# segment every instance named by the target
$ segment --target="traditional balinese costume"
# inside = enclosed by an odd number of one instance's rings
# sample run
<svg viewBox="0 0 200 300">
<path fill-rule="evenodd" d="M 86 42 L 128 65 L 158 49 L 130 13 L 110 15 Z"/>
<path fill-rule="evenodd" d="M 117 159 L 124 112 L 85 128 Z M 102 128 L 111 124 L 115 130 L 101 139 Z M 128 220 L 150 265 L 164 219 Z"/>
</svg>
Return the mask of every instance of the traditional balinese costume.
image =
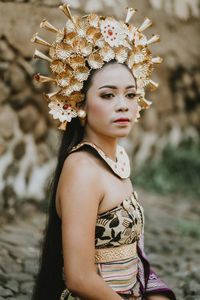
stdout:
<svg viewBox="0 0 200 300">
<path fill-rule="evenodd" d="M 149 78 L 156 64 L 160 64 L 162 60 L 160 56 L 153 57 L 148 46 L 161 40 L 157 33 L 148 39 L 143 32 L 153 23 L 147 16 L 141 26 L 137 27 L 128 22 L 137 11 L 133 8 L 127 8 L 127 13 L 125 21 L 117 21 L 114 17 L 100 16 L 94 13 L 83 16 L 72 16 L 69 5 L 65 3 L 59 7 L 68 18 L 65 28 L 60 29 L 56 28 L 45 19 L 41 22 L 40 27 L 56 33 L 56 40 L 51 44 L 39 37 L 37 33 L 33 35 L 31 41 L 50 47 L 49 53 L 50 57 L 35 49 L 34 57 L 49 61 L 53 77 L 36 74 L 34 79 L 38 82 L 52 82 L 58 87 L 57 91 L 44 95 L 54 119 L 58 119 L 61 123 L 58 128 L 66 131 L 67 122 L 71 122 L 72 119 L 78 117 L 83 127 L 85 123 L 86 114 L 84 110 L 85 96 L 82 90 L 84 81 L 88 79 L 91 69 L 101 69 L 105 63 L 114 60 L 118 63 L 126 64 L 132 72 L 136 82 L 136 96 L 139 108 L 135 123 L 140 116 L 139 110 L 150 108 L 151 102 L 145 99 L 145 88 L 148 84 L 155 91 L 159 85 Z M 162 293 L 173 300 L 176 298 L 172 290 L 151 270 L 149 262 L 144 252 L 144 211 L 138 200 L 137 194 L 134 190 L 129 197 L 122 200 L 120 204 L 104 213 L 98 214 L 96 220 L 95 247 L 95 259 L 97 273 L 124 299 L 147 299 L 148 295 Z M 81 150 L 82 147 L 90 147 L 95 150 L 115 174 L 121 178 L 128 178 L 130 174 L 129 159 L 123 147 L 118 144 L 116 156 L 118 161 L 113 161 L 96 145 L 86 140 L 71 148 L 71 152 Z M 63 292 L 60 299 L 78 299 L 66 288 Z"/>
<path fill-rule="evenodd" d="M 139 300 L 146 299 L 149 295 L 156 294 L 163 294 L 174 300 L 176 299 L 174 292 L 162 281 L 150 267 L 150 264 L 144 250 L 144 225 L 145 221 L 143 208 L 139 202 L 137 192 L 133 191 L 130 196 L 122 200 L 121 203 L 105 212 L 98 214 L 96 219 L 95 238 L 95 261 L 98 274 L 107 282 L 112 289 L 118 293 L 122 298 Z M 130 175 L 130 166 L 129 159 L 124 148 L 118 144 L 116 155 L 117 161 L 115 162 L 108 157 L 98 146 L 90 142 L 84 141 L 73 147 L 70 153 L 78 150 L 87 146 L 92 147 L 99 155 L 114 173 L 121 178 L 128 178 Z M 67 295 L 73 298 L 78 299 L 66 288 L 60 300 L 64 300 Z M 64 274 L 63 268 L 63 279 L 65 279 Z"/>
</svg>

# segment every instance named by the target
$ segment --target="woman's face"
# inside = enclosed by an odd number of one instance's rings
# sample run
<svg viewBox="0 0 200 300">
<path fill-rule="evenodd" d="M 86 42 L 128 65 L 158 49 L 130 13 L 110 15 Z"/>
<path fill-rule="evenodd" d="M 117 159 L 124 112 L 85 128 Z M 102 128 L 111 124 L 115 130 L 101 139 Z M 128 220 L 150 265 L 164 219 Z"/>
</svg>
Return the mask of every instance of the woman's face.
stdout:
<svg viewBox="0 0 200 300">
<path fill-rule="evenodd" d="M 98 134 L 111 137 L 124 137 L 128 135 L 134 123 L 138 109 L 138 105 L 136 95 L 136 84 L 133 76 L 126 66 L 116 63 L 112 64 L 106 65 L 96 73 L 95 73 L 92 79 L 92 83 L 86 94 L 86 105 L 87 121 L 85 130 L 91 130 Z"/>
</svg>

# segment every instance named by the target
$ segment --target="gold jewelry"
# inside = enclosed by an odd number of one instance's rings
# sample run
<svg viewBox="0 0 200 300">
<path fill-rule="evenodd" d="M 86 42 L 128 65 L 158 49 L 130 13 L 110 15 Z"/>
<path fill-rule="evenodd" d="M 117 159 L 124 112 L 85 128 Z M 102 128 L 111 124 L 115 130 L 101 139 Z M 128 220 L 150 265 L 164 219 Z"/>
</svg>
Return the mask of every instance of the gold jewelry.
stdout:
<svg viewBox="0 0 200 300">
<path fill-rule="evenodd" d="M 78 111 L 78 116 L 82 119 L 84 119 L 86 116 L 86 111 L 81 109 Z"/>
<path fill-rule="evenodd" d="M 85 145 L 88 145 L 94 148 L 109 166 L 113 171 L 116 174 L 121 178 L 126 178 L 130 177 L 130 163 L 129 158 L 125 150 L 121 145 L 117 144 L 116 155 L 116 161 L 114 161 L 107 156 L 102 149 L 101 150 L 98 146 L 91 142 L 86 141 L 82 141 L 71 149 L 69 152 L 70 153 L 76 150 Z"/>
<path fill-rule="evenodd" d="M 62 124 L 57 128 L 65 130 L 67 123 L 77 116 L 81 118 L 78 112 L 84 99 L 84 94 L 80 93 L 83 87 L 83 83 L 89 76 L 91 69 L 100 69 L 107 62 L 114 59 L 119 63 L 125 63 L 132 72 L 136 80 L 137 88 L 136 92 L 140 109 L 148 109 L 152 102 L 145 99 L 144 87 L 148 85 L 155 91 L 159 85 L 150 79 L 154 64 L 161 64 L 162 58 L 158 56 L 153 58 L 149 49 L 149 45 L 161 40 L 159 35 L 153 35 L 149 40 L 142 32 L 153 24 L 147 16 L 141 26 L 137 27 L 129 23 L 131 17 L 135 14 L 136 10 L 132 8 L 127 8 L 127 13 L 125 21 L 117 20 L 113 17 L 103 16 L 99 16 L 94 13 L 89 14 L 81 17 L 77 16 L 72 16 L 69 4 L 65 3 L 58 7 L 64 12 L 68 19 L 64 28 L 58 29 L 51 24 L 45 19 L 41 22 L 40 27 L 50 31 L 56 33 L 56 40 L 50 44 L 37 35 L 38 33 L 34 34 L 31 41 L 50 47 L 49 53 L 50 57 L 45 55 L 36 49 L 33 56 L 35 58 L 39 58 L 49 62 L 53 77 L 47 77 L 36 73 L 34 77 L 37 82 L 52 82 L 58 86 L 58 91 L 44 95 L 48 103 L 50 109 L 49 113 L 52 114 L 54 119 L 59 119 Z M 140 116 L 138 112 L 137 118 Z"/>
<path fill-rule="evenodd" d="M 77 114 L 80 120 L 81 124 L 81 126 L 85 126 L 86 120 L 86 111 L 82 109 L 79 109 L 78 113 Z"/>
</svg>

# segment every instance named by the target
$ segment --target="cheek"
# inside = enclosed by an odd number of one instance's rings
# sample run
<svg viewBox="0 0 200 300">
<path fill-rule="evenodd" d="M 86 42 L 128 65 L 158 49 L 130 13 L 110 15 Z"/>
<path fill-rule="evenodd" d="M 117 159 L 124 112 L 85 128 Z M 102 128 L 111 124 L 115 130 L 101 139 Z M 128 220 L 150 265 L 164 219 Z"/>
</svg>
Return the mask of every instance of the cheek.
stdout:
<svg viewBox="0 0 200 300">
<path fill-rule="evenodd" d="M 132 104 L 130 109 L 131 109 L 132 116 L 135 118 L 137 114 L 139 107 L 137 100 L 135 100 Z"/>
<path fill-rule="evenodd" d="M 102 122 L 102 118 L 105 119 L 107 115 L 109 115 L 110 114 L 108 110 L 107 108 L 106 110 L 106 105 L 97 101 L 93 100 L 95 101 L 88 101 L 87 112 L 89 121 L 90 120 L 96 120 L 96 122 L 99 118 Z"/>
</svg>

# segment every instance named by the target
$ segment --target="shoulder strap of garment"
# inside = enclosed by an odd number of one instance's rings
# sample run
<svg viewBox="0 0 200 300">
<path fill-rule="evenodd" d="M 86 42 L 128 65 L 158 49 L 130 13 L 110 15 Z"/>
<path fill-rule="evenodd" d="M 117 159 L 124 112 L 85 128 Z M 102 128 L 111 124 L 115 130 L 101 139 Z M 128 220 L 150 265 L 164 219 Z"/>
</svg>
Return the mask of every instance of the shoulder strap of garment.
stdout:
<svg viewBox="0 0 200 300">
<path fill-rule="evenodd" d="M 98 147 L 98 146 L 91 142 L 90 142 L 85 141 L 81 142 L 72 148 L 69 152 L 70 153 L 77 150 L 82 147 L 86 145 L 87 145 L 95 149 L 100 156 L 107 164 L 113 171 L 113 172 L 121 178 L 126 178 L 130 177 L 130 164 L 128 156 L 125 150 L 122 146 L 118 144 L 117 146 L 116 155 L 117 160 L 116 162 L 111 159 L 105 154 L 103 150 Z"/>
</svg>

